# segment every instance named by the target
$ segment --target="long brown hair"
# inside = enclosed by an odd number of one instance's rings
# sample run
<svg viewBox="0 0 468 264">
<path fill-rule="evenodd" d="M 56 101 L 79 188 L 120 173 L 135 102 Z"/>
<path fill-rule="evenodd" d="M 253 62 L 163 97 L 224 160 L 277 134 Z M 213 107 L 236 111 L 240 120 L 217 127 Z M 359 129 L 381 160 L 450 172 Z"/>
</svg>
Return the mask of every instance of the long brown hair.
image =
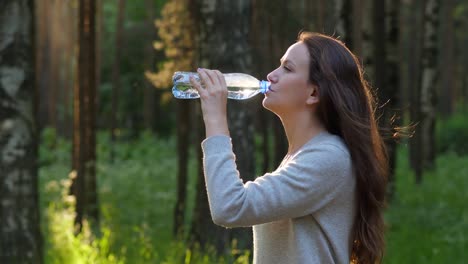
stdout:
<svg viewBox="0 0 468 264">
<path fill-rule="evenodd" d="M 318 87 L 319 104 L 317 110 L 317 116 L 330 133 L 340 136 L 345 142 L 350 152 L 357 184 L 357 210 L 352 234 L 353 240 L 351 259 L 352 263 L 378 263 L 382 261 L 385 247 L 383 209 L 385 205 L 385 201 L 388 167 L 384 144 L 379 132 L 374 112 L 376 104 L 375 98 L 363 75 L 363 71 L 357 58 L 342 42 L 331 37 L 316 33 L 301 32 L 297 40 L 306 44 L 310 56 L 309 81 Z"/>
</svg>

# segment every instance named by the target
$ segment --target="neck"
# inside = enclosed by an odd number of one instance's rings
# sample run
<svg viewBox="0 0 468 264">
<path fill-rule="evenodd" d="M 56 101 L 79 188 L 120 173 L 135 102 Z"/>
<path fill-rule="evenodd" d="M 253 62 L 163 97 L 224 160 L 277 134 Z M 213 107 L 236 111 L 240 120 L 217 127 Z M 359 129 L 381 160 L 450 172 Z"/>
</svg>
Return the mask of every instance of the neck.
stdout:
<svg viewBox="0 0 468 264">
<path fill-rule="evenodd" d="M 288 140 L 288 155 L 292 155 L 311 139 L 317 135 L 325 130 L 323 126 L 312 116 L 310 111 L 303 111 L 305 112 L 296 113 L 293 115 L 289 115 L 280 117 L 282 123 Z"/>
</svg>

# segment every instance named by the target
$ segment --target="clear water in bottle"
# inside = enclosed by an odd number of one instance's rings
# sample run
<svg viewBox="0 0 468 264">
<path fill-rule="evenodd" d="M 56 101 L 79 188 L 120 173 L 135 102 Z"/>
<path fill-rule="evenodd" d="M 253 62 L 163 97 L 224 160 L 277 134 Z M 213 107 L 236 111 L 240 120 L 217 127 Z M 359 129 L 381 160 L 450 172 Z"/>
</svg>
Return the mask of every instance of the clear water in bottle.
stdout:
<svg viewBox="0 0 468 264">
<path fill-rule="evenodd" d="M 243 73 L 228 73 L 223 75 L 226 81 L 228 92 L 228 98 L 238 100 L 248 99 L 260 93 L 266 93 L 270 87 L 270 83 L 266 81 L 260 81 L 254 77 Z M 196 80 L 200 81 L 198 74 L 193 72 L 175 72 L 173 76 L 173 83 L 174 85 L 172 90 L 174 97 L 181 99 L 195 99 L 200 97 L 196 89 L 191 84 L 189 78 L 193 76 Z"/>
</svg>

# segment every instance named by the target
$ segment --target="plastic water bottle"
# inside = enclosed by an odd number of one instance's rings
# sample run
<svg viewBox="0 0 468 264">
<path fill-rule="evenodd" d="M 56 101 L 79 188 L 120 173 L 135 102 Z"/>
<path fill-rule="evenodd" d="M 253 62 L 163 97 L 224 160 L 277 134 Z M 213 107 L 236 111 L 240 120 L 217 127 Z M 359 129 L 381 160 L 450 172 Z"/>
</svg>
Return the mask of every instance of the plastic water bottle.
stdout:
<svg viewBox="0 0 468 264">
<path fill-rule="evenodd" d="M 227 84 L 228 94 L 228 98 L 238 100 L 248 99 L 260 93 L 266 93 L 270 86 L 270 82 L 266 81 L 261 81 L 250 75 L 242 73 L 227 73 L 223 75 Z M 190 84 L 190 77 L 194 77 L 198 82 L 200 79 L 198 73 L 192 72 L 175 72 L 173 76 L 173 85 L 172 92 L 175 98 L 182 99 L 195 99 L 200 97 L 196 89 Z"/>
</svg>

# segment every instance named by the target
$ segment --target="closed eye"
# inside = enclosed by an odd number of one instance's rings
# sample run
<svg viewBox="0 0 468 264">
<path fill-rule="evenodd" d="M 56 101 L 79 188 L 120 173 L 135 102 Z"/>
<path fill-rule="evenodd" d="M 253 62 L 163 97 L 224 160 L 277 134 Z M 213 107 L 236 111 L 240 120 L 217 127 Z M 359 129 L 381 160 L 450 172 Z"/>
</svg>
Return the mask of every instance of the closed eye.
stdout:
<svg viewBox="0 0 468 264">
<path fill-rule="evenodd" d="M 282 66 L 286 71 L 291 72 L 291 69 L 288 67 L 284 65 Z"/>
</svg>

